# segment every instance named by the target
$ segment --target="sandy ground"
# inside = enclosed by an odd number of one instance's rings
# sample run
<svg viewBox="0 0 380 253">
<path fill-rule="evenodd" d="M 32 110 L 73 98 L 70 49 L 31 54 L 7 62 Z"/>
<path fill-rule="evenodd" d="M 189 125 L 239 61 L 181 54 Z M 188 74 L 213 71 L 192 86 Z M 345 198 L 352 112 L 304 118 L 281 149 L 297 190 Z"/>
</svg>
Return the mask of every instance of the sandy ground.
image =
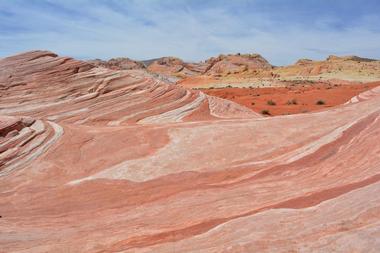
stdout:
<svg viewBox="0 0 380 253">
<path fill-rule="evenodd" d="M 261 113 L 265 111 L 269 112 L 272 116 L 278 115 L 282 115 L 302 113 L 321 110 L 347 102 L 350 98 L 355 96 L 362 92 L 377 86 L 380 82 L 374 82 L 374 83 L 343 85 L 335 85 L 323 83 L 299 85 L 285 87 L 265 88 L 229 88 L 207 89 L 201 89 L 204 93 L 233 101 L 249 108 L 256 112 Z M 316 104 L 320 99 L 325 104 Z M 274 104 L 270 102 L 268 102 L 273 100 Z"/>
</svg>

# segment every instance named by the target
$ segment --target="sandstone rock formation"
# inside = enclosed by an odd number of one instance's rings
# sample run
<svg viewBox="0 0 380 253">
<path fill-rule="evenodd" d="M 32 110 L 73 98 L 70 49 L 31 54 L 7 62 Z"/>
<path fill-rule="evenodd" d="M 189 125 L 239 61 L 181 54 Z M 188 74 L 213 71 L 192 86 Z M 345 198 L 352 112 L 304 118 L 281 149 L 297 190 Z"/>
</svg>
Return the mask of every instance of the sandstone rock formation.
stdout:
<svg viewBox="0 0 380 253">
<path fill-rule="evenodd" d="M 97 68 L 91 64 L 64 57 L 59 57 L 49 52 L 41 52 L 37 51 L 6 58 L 0 61 L 0 88 L 2 89 L 0 105 L 0 114 L 30 116 L 56 121 L 60 121 L 80 124 L 88 122 L 100 125 L 117 125 L 151 119 L 158 119 L 169 122 L 179 121 L 195 112 L 204 104 L 208 105 L 208 97 L 199 91 L 193 91 L 172 85 L 155 78 L 145 71 L 138 70 L 116 71 L 105 68 Z M 203 112 L 211 116 L 213 111 Z M 230 102 L 225 107 L 227 111 L 230 107 Z"/>
<path fill-rule="evenodd" d="M 336 79 L 352 81 L 376 81 L 380 80 L 380 61 L 372 59 L 357 57 L 359 56 L 346 56 L 340 57 L 331 55 L 324 61 L 314 61 L 306 59 L 302 59 L 298 61 L 293 65 L 276 68 L 274 72 L 283 79 L 291 80 L 298 79 L 306 79 L 323 80 Z"/>
<path fill-rule="evenodd" d="M 230 54 L 231 55 L 221 55 L 215 58 L 210 58 L 205 62 L 209 65 L 205 73 L 208 75 L 214 75 L 223 76 L 231 74 L 241 74 L 245 72 L 252 73 L 256 73 L 257 71 L 268 70 L 272 69 L 272 66 L 268 62 L 268 61 L 258 54 L 238 54 L 234 55 Z"/>
<path fill-rule="evenodd" d="M 280 87 L 287 86 L 289 82 L 293 82 L 297 84 L 300 81 L 326 81 L 341 84 L 356 82 L 380 81 L 380 61 L 356 56 L 345 56 L 341 57 L 332 55 L 323 61 L 315 61 L 308 59 L 300 59 L 295 64 L 287 66 L 273 66 L 264 58 L 258 54 L 239 54 L 220 55 L 217 57 L 212 57 L 203 62 L 189 63 L 175 57 L 165 57 L 144 61 L 137 61 L 126 58 L 118 58 L 107 61 L 97 60 L 87 61 L 93 65 L 116 70 L 145 69 L 165 81 L 176 82 L 184 87 L 191 88 L 226 87 L 228 86 L 239 87 Z"/>
<path fill-rule="evenodd" d="M 100 66 L 116 70 L 143 69 L 146 67 L 147 71 L 168 77 L 173 77 L 182 79 L 184 78 L 204 75 L 209 76 L 215 76 L 222 77 L 233 74 L 256 74 L 264 70 L 269 70 L 273 68 L 263 57 L 257 54 L 231 54 L 227 55 L 220 55 L 217 57 L 213 57 L 203 62 L 189 63 L 175 57 L 165 57 L 144 61 L 137 61 L 126 58 L 118 58 L 107 61 L 99 60 L 99 59 L 88 61 L 90 63 L 96 66 Z"/>
<path fill-rule="evenodd" d="M 164 57 L 155 60 L 148 65 L 147 70 L 153 73 L 162 74 L 168 76 L 173 76 L 179 78 L 184 78 L 190 76 L 198 75 L 203 74 L 208 64 L 200 63 L 186 63 L 179 58 L 171 57 Z"/>
<path fill-rule="evenodd" d="M 123 57 L 119 58 L 113 58 L 107 61 L 102 60 L 98 59 L 87 61 L 95 66 L 99 66 L 112 69 L 115 70 L 124 70 L 141 69 L 145 69 L 145 65 L 141 62 L 130 59 L 128 58 Z"/>
<path fill-rule="evenodd" d="M 380 88 L 376 87 L 351 99 L 345 104 L 322 112 L 264 118 L 232 102 L 208 96 L 199 91 L 185 89 L 162 81 L 142 70 L 110 70 L 48 52 L 37 51 L 0 59 L 0 170 L 0 243 L 2 252 L 378 252 L 380 248 L 380 144 Z"/>
</svg>

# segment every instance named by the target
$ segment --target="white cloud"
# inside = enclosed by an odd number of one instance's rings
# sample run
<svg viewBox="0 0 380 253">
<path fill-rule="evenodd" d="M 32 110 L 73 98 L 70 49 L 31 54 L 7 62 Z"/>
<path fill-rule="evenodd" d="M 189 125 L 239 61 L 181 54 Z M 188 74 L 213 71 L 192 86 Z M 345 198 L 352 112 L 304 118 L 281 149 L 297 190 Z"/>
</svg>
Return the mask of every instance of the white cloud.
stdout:
<svg viewBox="0 0 380 253">
<path fill-rule="evenodd" d="M 266 13 L 246 13 L 242 16 L 229 10 L 227 5 L 195 10 L 186 5 L 186 0 L 171 8 L 156 1 L 130 1 L 121 3 L 81 2 L 62 1 L 59 5 L 45 10 L 39 5 L 23 8 L 23 2 L 2 2 L 0 6 L 16 15 L 10 17 L 0 15 L 0 27 L 11 22 L 23 29 L 0 34 L 0 56 L 3 56 L 33 49 L 47 49 L 61 54 L 82 58 L 107 58 L 121 56 L 126 56 L 137 59 L 146 59 L 169 55 L 196 61 L 221 53 L 252 52 L 260 53 L 274 64 L 289 64 L 300 58 L 324 58 L 328 52 L 339 54 L 355 54 L 367 57 L 380 58 L 380 33 L 372 23 L 379 17 L 371 15 L 363 17 L 350 27 L 339 29 L 330 28 L 337 20 L 324 17 L 316 21 L 317 25 L 310 27 L 304 24 L 286 23 L 281 24 Z M 55 4 L 56 0 L 49 3 Z"/>
</svg>

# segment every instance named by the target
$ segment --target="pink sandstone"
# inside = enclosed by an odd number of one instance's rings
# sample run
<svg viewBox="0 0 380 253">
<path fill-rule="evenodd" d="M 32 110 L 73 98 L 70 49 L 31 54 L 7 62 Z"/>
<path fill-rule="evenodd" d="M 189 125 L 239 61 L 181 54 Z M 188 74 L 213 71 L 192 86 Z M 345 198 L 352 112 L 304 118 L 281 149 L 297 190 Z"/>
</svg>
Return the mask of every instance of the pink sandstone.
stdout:
<svg viewBox="0 0 380 253">
<path fill-rule="evenodd" d="M 380 112 L 380 87 L 359 95 L 343 105 L 322 112 L 264 118 L 232 102 L 208 96 L 199 91 L 189 90 L 158 80 L 144 70 L 111 70 L 47 52 L 33 51 L 0 60 L 0 252 L 378 252 L 380 248 Z M 16 129 L 18 134 L 6 135 Z"/>
</svg>

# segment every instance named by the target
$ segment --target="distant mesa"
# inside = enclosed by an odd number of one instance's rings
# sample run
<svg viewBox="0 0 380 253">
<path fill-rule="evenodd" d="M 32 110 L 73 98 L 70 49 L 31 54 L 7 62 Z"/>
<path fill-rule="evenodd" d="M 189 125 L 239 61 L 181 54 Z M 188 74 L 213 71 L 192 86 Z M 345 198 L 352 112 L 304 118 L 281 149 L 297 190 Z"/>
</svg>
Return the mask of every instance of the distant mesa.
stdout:
<svg viewBox="0 0 380 253">
<path fill-rule="evenodd" d="M 130 59 L 130 58 L 121 57 L 119 58 L 113 58 L 107 61 L 102 60 L 98 59 L 87 61 L 90 63 L 96 66 L 106 67 L 107 68 L 117 70 L 122 70 L 141 69 L 145 69 L 145 65 L 141 62 Z"/>
<path fill-rule="evenodd" d="M 353 56 L 344 56 L 340 57 L 340 56 L 331 55 L 325 60 L 328 61 L 348 61 L 365 62 L 370 62 L 377 61 L 376 59 L 364 58 L 352 55 Z"/>
<path fill-rule="evenodd" d="M 181 78 L 203 74 L 207 66 L 203 63 L 187 63 L 180 59 L 175 57 L 164 57 L 157 59 L 150 63 L 147 68 L 148 71 L 161 74 L 175 76 Z"/>
<path fill-rule="evenodd" d="M 231 54 L 227 55 L 220 55 L 215 58 L 213 57 L 205 61 L 208 65 L 206 72 L 207 75 L 222 75 L 237 74 L 245 72 L 250 72 L 258 70 L 268 70 L 272 69 L 272 65 L 265 59 L 261 55 L 257 54 L 236 54 L 234 55 Z"/>
<path fill-rule="evenodd" d="M 305 65 L 312 63 L 314 61 L 310 59 L 300 59 L 294 64 L 297 65 L 302 65 L 300 66 Z"/>
<path fill-rule="evenodd" d="M 186 87 L 193 88 L 209 87 L 213 86 L 218 87 L 229 86 L 240 87 L 253 86 L 257 87 L 271 85 L 282 86 L 290 81 L 305 80 L 315 81 L 318 80 L 329 80 L 356 81 L 363 82 L 380 80 L 380 61 L 372 59 L 355 56 L 340 56 L 330 55 L 324 60 L 299 59 L 295 64 L 286 66 L 274 66 L 259 54 L 238 54 L 223 54 L 198 62 L 188 62 L 176 57 L 164 57 L 140 61 L 124 57 L 110 59 L 106 61 L 98 59 L 88 61 L 91 65 L 103 67 L 115 70 L 143 70 L 155 74 L 159 77 L 171 82 L 178 83 Z"/>
</svg>

